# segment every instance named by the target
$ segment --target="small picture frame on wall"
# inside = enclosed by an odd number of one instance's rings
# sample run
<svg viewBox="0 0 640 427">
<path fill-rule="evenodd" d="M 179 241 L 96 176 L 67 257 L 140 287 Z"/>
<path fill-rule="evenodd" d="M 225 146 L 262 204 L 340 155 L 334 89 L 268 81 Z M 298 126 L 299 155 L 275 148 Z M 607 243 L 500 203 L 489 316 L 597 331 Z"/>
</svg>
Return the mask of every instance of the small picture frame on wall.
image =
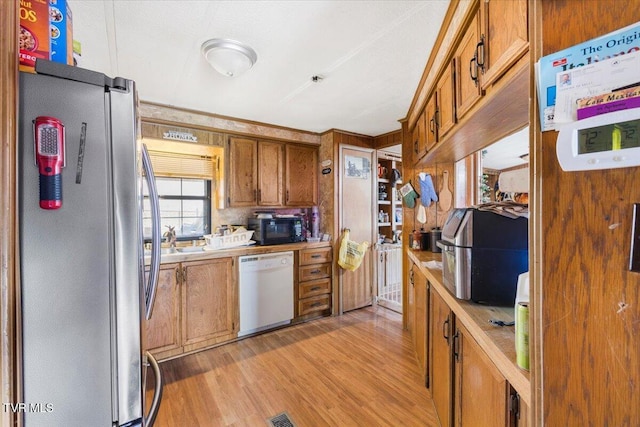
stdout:
<svg viewBox="0 0 640 427">
<path fill-rule="evenodd" d="M 368 179 L 371 172 L 371 165 L 369 159 L 364 157 L 352 156 L 345 156 L 345 177 L 351 178 L 364 179 Z"/>
</svg>

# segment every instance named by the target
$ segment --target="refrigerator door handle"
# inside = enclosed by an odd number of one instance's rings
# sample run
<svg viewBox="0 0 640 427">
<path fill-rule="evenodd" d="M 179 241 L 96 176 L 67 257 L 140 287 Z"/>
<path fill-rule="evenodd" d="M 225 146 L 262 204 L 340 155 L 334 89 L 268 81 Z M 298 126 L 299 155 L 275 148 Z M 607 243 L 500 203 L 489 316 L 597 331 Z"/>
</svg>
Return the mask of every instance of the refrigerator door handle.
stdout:
<svg viewBox="0 0 640 427">
<path fill-rule="evenodd" d="M 163 387 L 161 374 L 158 363 L 151 353 L 147 351 L 145 354 L 146 358 L 154 373 L 155 379 L 154 395 L 148 415 L 144 417 L 144 427 L 152 427 L 154 423 L 158 413 L 159 408 L 162 398 Z"/>
<path fill-rule="evenodd" d="M 148 186 L 152 220 L 152 236 L 151 263 L 149 275 L 149 280 L 145 287 L 145 316 L 148 321 L 151 317 L 158 283 L 161 252 L 161 226 L 159 204 L 159 199 L 153 170 L 149 154 L 146 145 L 142 143 L 142 162 L 145 176 Z"/>
</svg>

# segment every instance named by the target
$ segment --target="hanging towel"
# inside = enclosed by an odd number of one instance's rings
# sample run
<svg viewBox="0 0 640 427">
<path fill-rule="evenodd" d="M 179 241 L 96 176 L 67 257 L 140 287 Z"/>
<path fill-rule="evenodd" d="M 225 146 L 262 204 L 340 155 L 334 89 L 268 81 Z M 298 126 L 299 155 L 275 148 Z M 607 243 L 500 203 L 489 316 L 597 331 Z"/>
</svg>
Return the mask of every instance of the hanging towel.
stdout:
<svg viewBox="0 0 640 427">
<path fill-rule="evenodd" d="M 435 191 L 431 176 L 427 173 L 421 172 L 419 174 L 419 178 L 420 186 L 422 194 L 421 199 L 421 204 L 426 207 L 430 206 L 432 202 L 438 202 L 438 197 Z"/>
<path fill-rule="evenodd" d="M 401 195 L 403 196 L 403 200 L 405 204 L 408 208 L 414 208 L 416 205 L 415 199 L 420 198 L 420 196 L 415 190 L 410 182 L 400 188 Z"/>
</svg>

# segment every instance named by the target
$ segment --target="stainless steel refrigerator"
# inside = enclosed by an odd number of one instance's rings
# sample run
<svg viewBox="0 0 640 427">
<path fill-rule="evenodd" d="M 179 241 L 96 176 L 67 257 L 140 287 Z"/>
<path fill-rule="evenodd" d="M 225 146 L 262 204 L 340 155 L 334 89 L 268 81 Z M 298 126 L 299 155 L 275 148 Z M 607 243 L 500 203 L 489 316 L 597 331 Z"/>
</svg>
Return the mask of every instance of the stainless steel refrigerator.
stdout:
<svg viewBox="0 0 640 427">
<path fill-rule="evenodd" d="M 27 427 L 49 426 L 148 426 L 153 424 L 161 397 L 161 380 L 157 363 L 142 347 L 142 324 L 152 309 L 159 264 L 159 244 L 154 244 L 150 277 L 145 279 L 141 225 L 142 187 L 145 177 L 153 197 L 155 191 L 153 174 L 144 149 L 137 141 L 136 92 L 134 82 L 53 62 L 37 60 L 36 73 L 20 73 L 18 168 L 20 271 L 21 383 L 21 414 Z M 152 402 L 144 402 L 146 371 L 157 374 Z M 154 240 L 159 243 L 160 233 L 156 199 L 152 197 Z"/>
</svg>

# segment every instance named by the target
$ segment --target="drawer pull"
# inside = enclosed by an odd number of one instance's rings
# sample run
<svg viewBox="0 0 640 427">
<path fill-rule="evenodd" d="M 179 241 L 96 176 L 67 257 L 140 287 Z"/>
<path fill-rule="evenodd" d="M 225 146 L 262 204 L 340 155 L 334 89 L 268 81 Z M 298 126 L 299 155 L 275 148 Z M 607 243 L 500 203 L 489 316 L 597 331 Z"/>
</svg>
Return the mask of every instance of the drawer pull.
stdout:
<svg viewBox="0 0 640 427">
<path fill-rule="evenodd" d="M 321 302 L 314 302 L 314 303 L 309 306 L 311 307 L 317 307 L 323 305 Z"/>
<path fill-rule="evenodd" d="M 315 286 L 311 288 L 310 291 L 315 291 L 323 289 L 319 286 Z"/>
<path fill-rule="evenodd" d="M 320 258 L 323 256 L 320 254 L 315 254 L 311 255 L 311 258 L 318 259 L 316 258 Z"/>
<path fill-rule="evenodd" d="M 310 274 L 317 274 L 321 273 L 321 270 L 317 269 L 313 270 L 312 271 L 311 269 Z"/>
</svg>

